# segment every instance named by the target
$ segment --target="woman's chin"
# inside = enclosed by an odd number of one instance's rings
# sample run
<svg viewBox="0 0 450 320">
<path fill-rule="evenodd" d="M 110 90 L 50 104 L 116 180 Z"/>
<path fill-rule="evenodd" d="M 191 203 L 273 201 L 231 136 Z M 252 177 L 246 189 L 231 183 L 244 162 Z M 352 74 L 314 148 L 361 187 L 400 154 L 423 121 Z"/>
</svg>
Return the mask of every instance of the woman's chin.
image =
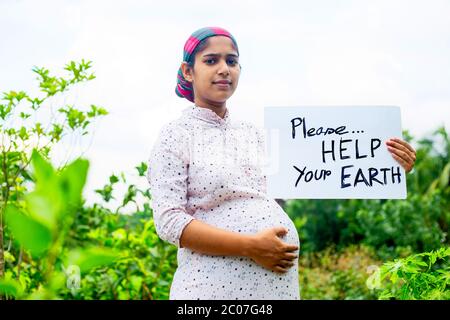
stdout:
<svg viewBox="0 0 450 320">
<path fill-rule="evenodd" d="M 227 93 L 229 94 L 218 94 L 211 98 L 210 100 L 213 101 L 217 103 L 223 103 L 227 101 L 232 95 L 232 94 Z"/>
<path fill-rule="evenodd" d="M 234 91 L 229 90 L 227 91 L 220 92 L 218 93 L 218 97 L 219 97 L 226 100 L 227 99 L 228 99 L 233 95 Z"/>
</svg>

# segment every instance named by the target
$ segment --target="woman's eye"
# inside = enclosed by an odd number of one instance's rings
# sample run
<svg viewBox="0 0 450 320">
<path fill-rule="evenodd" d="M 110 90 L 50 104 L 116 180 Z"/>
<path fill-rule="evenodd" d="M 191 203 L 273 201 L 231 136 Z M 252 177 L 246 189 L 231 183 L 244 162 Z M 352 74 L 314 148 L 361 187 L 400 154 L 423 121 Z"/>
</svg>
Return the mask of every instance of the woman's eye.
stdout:
<svg viewBox="0 0 450 320">
<path fill-rule="evenodd" d="M 234 65 L 237 63 L 236 60 L 232 59 L 229 59 L 228 62 L 229 64 Z"/>
<path fill-rule="evenodd" d="M 208 59 L 205 61 L 208 65 L 209 64 L 213 63 L 214 60 L 215 62 L 215 59 Z"/>
</svg>

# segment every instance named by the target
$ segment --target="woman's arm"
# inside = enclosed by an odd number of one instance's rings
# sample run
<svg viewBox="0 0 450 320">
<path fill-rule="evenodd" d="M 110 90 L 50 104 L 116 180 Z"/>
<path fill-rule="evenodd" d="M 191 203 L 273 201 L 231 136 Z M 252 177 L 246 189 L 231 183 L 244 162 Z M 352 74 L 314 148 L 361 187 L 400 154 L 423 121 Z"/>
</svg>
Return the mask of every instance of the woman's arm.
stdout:
<svg viewBox="0 0 450 320">
<path fill-rule="evenodd" d="M 216 255 L 237 256 L 247 256 L 249 249 L 252 245 L 252 237 L 249 235 L 242 234 L 221 229 L 215 227 L 198 220 L 192 220 L 184 229 L 180 238 L 180 248 L 188 248 L 194 251 L 206 254 Z"/>
<path fill-rule="evenodd" d="M 152 199 L 151 204 L 155 229 L 160 238 L 178 247 L 179 247 L 179 238 L 183 229 L 194 217 L 186 211 L 187 197 L 188 163 L 188 149 L 189 142 L 187 138 L 176 124 L 172 122 L 163 127 L 151 151 L 148 163 L 148 168 L 147 177 L 150 187 Z"/>
</svg>

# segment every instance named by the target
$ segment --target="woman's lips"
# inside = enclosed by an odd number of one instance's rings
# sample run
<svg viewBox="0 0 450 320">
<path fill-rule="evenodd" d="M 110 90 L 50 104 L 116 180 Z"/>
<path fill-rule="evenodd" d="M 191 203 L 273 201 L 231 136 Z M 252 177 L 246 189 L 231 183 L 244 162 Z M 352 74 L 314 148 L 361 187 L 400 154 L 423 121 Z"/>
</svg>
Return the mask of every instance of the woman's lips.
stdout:
<svg viewBox="0 0 450 320">
<path fill-rule="evenodd" d="M 231 83 L 229 82 L 223 81 L 219 81 L 217 82 L 213 82 L 213 84 L 218 86 L 220 88 L 227 88 L 231 87 Z"/>
</svg>

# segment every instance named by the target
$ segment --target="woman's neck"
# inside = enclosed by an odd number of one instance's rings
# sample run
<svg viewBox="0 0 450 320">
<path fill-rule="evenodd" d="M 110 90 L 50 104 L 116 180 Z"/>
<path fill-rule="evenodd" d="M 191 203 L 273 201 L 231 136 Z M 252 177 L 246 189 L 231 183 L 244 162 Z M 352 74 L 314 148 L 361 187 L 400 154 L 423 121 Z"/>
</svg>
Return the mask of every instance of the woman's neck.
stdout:
<svg viewBox="0 0 450 320">
<path fill-rule="evenodd" d="M 217 114 L 220 118 L 224 118 L 226 111 L 226 104 L 218 105 L 218 106 L 207 104 L 200 102 L 195 102 L 195 104 L 197 107 L 206 108 L 211 110 Z"/>
</svg>

